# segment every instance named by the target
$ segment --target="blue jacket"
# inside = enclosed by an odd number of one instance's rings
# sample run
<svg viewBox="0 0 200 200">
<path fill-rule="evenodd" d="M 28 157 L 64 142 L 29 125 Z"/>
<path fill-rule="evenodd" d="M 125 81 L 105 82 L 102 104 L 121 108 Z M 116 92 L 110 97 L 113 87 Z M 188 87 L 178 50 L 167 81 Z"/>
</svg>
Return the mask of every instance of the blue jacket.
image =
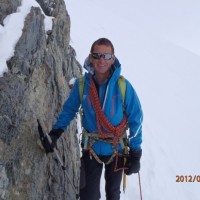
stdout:
<svg viewBox="0 0 200 200">
<path fill-rule="evenodd" d="M 129 134 L 129 145 L 131 149 L 137 150 L 141 150 L 142 136 L 142 125 L 143 115 L 140 102 L 136 93 L 134 89 L 128 80 L 126 80 L 126 90 L 124 104 L 123 102 L 122 95 L 118 83 L 118 79 L 120 76 L 121 66 L 117 58 L 112 68 L 113 72 L 111 77 L 102 84 L 98 86 L 99 98 L 105 114 L 113 126 L 119 125 L 124 116 L 123 114 L 124 110 L 128 118 Z M 81 104 L 83 109 L 82 125 L 84 129 L 91 133 L 97 131 L 96 117 L 89 95 L 88 87 L 90 84 L 89 77 L 93 75 L 94 81 L 96 76 L 91 74 L 93 74 L 91 63 L 88 63 L 88 58 L 83 66 L 90 72 L 86 72 L 84 76 L 85 78 L 83 94 L 82 103 L 79 94 L 79 79 L 77 79 L 71 92 L 68 98 L 63 105 L 63 109 L 58 118 L 56 123 L 54 124 L 53 128 L 60 128 L 65 130 L 78 111 Z M 113 155 L 112 145 L 110 143 L 98 141 L 93 144 L 93 149 L 97 155 Z M 119 151 L 121 149 L 120 144 L 118 147 Z"/>
</svg>

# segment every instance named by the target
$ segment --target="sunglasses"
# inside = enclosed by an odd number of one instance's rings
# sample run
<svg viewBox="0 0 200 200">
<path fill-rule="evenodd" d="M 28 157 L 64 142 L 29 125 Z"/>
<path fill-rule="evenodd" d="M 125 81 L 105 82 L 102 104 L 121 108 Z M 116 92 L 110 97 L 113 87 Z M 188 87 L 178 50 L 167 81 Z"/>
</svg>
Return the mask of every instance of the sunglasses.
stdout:
<svg viewBox="0 0 200 200">
<path fill-rule="evenodd" d="M 101 57 L 105 60 L 110 60 L 112 58 L 112 54 L 107 53 L 103 54 L 99 53 L 91 53 L 92 57 L 95 59 L 100 59 Z"/>
</svg>

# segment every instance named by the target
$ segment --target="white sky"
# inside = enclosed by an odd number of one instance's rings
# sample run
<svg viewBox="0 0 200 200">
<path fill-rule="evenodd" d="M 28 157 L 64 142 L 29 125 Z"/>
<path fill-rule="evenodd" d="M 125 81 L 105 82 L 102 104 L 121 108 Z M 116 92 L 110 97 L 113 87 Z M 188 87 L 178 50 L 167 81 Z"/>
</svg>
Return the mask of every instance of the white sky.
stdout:
<svg viewBox="0 0 200 200">
<path fill-rule="evenodd" d="M 95 0 L 86 0 L 82 1 L 74 0 L 65 0 L 68 12 L 71 17 L 71 44 L 75 49 L 77 54 L 77 58 L 82 64 L 89 52 L 92 42 L 100 37 L 107 37 L 114 43 L 116 54 L 122 65 L 122 74 L 131 81 L 139 96 L 143 107 L 144 114 L 143 137 L 143 151 L 141 175 L 143 199 L 154 200 L 186 200 L 190 199 L 195 200 L 200 200 L 200 182 L 188 183 L 189 182 L 176 183 L 176 175 L 190 176 L 200 176 L 200 161 L 199 157 L 200 147 L 199 143 L 200 139 L 199 132 L 200 116 L 200 67 L 200 28 L 199 24 L 200 18 L 200 4 L 199 0 L 145 0 L 141 1 L 131 0 L 120 1 L 120 0 L 99 1 Z M 20 36 L 23 25 L 24 18 L 32 5 L 39 5 L 33 0 L 23 1 L 23 6 L 18 9 L 18 13 L 13 14 L 4 19 L 5 27 L 0 27 L 0 75 L 7 70 L 6 64 L 6 59 L 13 55 L 13 49 L 15 44 Z M 121 200 L 139 199 L 139 191 L 137 175 L 132 175 L 128 180 L 126 193 L 122 195 Z M 46 17 L 46 30 L 51 26 L 51 18 Z M 104 195 L 104 182 L 102 179 L 102 200 L 105 200 Z"/>
</svg>

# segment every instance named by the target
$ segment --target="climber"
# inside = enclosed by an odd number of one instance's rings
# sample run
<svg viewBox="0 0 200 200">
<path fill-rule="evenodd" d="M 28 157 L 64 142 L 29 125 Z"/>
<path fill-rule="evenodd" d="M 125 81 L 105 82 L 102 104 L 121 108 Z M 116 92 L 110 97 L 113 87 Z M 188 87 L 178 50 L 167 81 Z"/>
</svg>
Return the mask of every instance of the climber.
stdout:
<svg viewBox="0 0 200 200">
<path fill-rule="evenodd" d="M 59 138 L 79 110 L 81 105 L 82 125 L 83 129 L 81 145 L 82 149 L 82 155 L 81 159 L 82 163 L 81 174 L 85 176 L 85 185 L 80 187 L 80 200 L 98 200 L 101 198 L 100 191 L 100 181 L 103 165 L 105 169 L 105 188 L 107 200 L 120 200 L 120 187 L 122 179 L 123 169 L 127 176 L 140 171 L 140 160 L 142 153 L 141 145 L 142 141 L 142 125 L 143 115 L 140 102 L 136 93 L 133 87 L 129 81 L 120 75 L 121 70 L 121 66 L 117 58 L 115 57 L 113 44 L 107 38 L 101 38 L 92 43 L 90 54 L 85 60 L 84 67 L 87 71 L 82 79 L 78 78 L 75 83 L 68 98 L 63 105 L 63 109 L 49 134 L 53 143 L 51 143 L 46 139 L 43 145 L 47 153 L 52 152 Z M 128 153 L 124 154 L 124 150 L 128 145 Z"/>
</svg>

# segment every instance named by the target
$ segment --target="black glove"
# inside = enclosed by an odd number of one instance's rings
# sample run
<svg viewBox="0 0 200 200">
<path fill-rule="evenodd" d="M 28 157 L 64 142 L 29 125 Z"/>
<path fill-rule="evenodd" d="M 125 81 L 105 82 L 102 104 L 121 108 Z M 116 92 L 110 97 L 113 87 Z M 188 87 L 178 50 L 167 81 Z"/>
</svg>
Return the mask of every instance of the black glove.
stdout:
<svg viewBox="0 0 200 200">
<path fill-rule="evenodd" d="M 131 149 L 130 148 L 129 155 L 127 158 L 126 165 L 125 163 L 125 168 L 129 168 L 127 169 L 125 169 L 126 176 L 127 175 L 131 175 L 133 173 L 138 173 L 140 169 L 140 159 L 142 154 L 142 150 L 136 150 L 138 151 Z"/>
<path fill-rule="evenodd" d="M 64 131 L 62 130 L 64 129 L 60 129 L 61 128 L 57 129 L 52 129 L 49 134 L 50 137 L 52 142 L 51 144 L 47 137 L 46 135 L 44 139 L 43 141 L 43 145 L 46 152 L 47 153 L 53 152 L 54 147 L 55 148 L 57 141 Z"/>
</svg>

